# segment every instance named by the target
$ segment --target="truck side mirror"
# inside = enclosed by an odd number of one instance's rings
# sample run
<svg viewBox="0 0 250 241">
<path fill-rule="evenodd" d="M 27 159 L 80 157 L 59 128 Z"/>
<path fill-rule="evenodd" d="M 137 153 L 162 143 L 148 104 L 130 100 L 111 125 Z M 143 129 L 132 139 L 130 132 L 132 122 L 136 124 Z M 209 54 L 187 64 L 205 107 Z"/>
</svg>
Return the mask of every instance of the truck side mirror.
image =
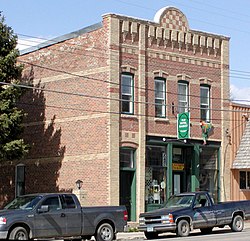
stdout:
<svg viewBox="0 0 250 241">
<path fill-rule="evenodd" d="M 45 213 L 49 211 L 49 206 L 47 205 L 43 205 L 38 209 L 38 213 Z"/>
<path fill-rule="evenodd" d="M 202 204 L 199 204 L 199 203 L 195 205 L 194 208 L 201 208 L 202 206 Z"/>
</svg>

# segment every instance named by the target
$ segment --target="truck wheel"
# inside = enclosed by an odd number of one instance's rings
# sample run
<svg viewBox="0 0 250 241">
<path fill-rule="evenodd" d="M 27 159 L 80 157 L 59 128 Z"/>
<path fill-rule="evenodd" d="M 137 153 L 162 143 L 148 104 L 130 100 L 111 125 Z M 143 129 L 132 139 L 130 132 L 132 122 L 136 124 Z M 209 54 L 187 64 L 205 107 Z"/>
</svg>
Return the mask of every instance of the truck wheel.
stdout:
<svg viewBox="0 0 250 241">
<path fill-rule="evenodd" d="M 204 234 L 210 234 L 212 232 L 213 228 L 213 227 L 209 228 L 204 228 L 200 229 L 201 233 Z"/>
<path fill-rule="evenodd" d="M 178 236 L 183 237 L 185 237 L 189 235 L 190 231 L 190 226 L 188 221 L 183 219 L 182 221 L 181 219 L 178 223 L 176 232 Z"/>
<path fill-rule="evenodd" d="M 243 216 L 237 215 L 235 217 L 234 215 L 232 222 L 230 226 L 232 231 L 235 232 L 241 232 L 243 230 L 244 226 L 244 221 L 242 217 Z"/>
<path fill-rule="evenodd" d="M 95 236 L 96 241 L 109 241 L 113 240 L 114 236 L 114 231 L 112 227 L 109 223 L 104 223 L 102 224 L 98 227 L 97 232 Z"/>
<path fill-rule="evenodd" d="M 158 233 L 156 232 L 144 232 L 146 238 L 149 239 L 157 239 L 158 237 Z"/>
<path fill-rule="evenodd" d="M 29 236 L 28 233 L 26 229 L 22 227 L 18 227 L 14 228 L 11 232 L 9 236 L 9 240 L 29 240 Z"/>
</svg>

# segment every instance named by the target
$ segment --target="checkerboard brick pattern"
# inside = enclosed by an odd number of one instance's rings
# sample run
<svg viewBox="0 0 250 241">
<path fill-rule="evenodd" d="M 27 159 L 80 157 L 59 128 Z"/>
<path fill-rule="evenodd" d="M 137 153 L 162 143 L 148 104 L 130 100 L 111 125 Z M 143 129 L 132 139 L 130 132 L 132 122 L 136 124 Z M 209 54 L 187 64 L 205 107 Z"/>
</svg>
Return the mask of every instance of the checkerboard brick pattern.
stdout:
<svg viewBox="0 0 250 241">
<path fill-rule="evenodd" d="M 161 26 L 166 28 L 178 30 L 183 31 L 187 31 L 189 27 L 188 28 L 188 23 L 185 16 L 179 11 L 178 11 L 175 9 L 168 9 L 162 14 L 160 22 Z"/>
</svg>

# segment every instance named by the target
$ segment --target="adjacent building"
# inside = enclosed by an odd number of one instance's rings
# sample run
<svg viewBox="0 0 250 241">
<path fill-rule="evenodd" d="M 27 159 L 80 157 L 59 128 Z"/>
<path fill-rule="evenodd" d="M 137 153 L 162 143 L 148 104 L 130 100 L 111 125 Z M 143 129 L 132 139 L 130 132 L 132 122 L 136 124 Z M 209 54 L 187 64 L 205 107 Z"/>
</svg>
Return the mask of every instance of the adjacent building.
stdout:
<svg viewBox="0 0 250 241">
<path fill-rule="evenodd" d="M 232 101 L 231 107 L 232 115 L 231 120 L 232 118 L 231 132 L 230 132 L 232 156 L 231 157 L 231 200 L 250 200 L 250 123 L 249 119 L 250 115 L 250 106 L 245 104 L 233 103 Z"/>
<path fill-rule="evenodd" d="M 230 171 L 228 167 L 230 158 L 229 138 L 227 134 L 230 127 L 229 74 L 229 37 L 190 29 L 187 18 L 180 10 L 173 7 L 166 7 L 157 12 L 153 21 L 144 20 L 115 14 L 104 14 L 102 22 L 57 38 L 24 51 L 19 60 L 25 66 L 24 81 L 27 85 L 27 92 L 19 104 L 28 112 L 25 122 L 25 139 L 31 146 L 29 155 L 19 163 L 11 162 L 1 164 L 1 169 L 7 174 L 8 180 L 5 189 L 0 190 L 0 196 L 2 201 L 11 197 L 15 191 L 36 192 L 74 191 L 76 179 L 83 180 L 81 201 L 85 205 L 111 205 L 126 204 L 131 220 L 136 221 L 140 212 L 157 208 L 172 194 L 185 191 L 208 190 L 216 200 L 224 200 L 230 198 Z"/>
</svg>

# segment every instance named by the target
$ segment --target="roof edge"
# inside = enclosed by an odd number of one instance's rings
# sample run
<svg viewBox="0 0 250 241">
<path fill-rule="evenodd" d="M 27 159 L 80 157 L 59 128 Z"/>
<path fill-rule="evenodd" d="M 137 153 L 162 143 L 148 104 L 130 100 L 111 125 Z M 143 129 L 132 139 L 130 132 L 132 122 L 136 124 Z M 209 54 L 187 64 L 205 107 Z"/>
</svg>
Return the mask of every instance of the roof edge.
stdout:
<svg viewBox="0 0 250 241">
<path fill-rule="evenodd" d="M 45 48 L 64 41 L 67 40 L 77 37 L 85 33 L 88 33 L 96 30 L 101 28 L 103 26 L 101 21 L 98 23 L 94 24 L 73 32 L 60 36 L 57 37 L 39 44 L 26 49 L 20 51 L 20 56 L 33 52 L 34 52 L 43 48 Z"/>
</svg>

